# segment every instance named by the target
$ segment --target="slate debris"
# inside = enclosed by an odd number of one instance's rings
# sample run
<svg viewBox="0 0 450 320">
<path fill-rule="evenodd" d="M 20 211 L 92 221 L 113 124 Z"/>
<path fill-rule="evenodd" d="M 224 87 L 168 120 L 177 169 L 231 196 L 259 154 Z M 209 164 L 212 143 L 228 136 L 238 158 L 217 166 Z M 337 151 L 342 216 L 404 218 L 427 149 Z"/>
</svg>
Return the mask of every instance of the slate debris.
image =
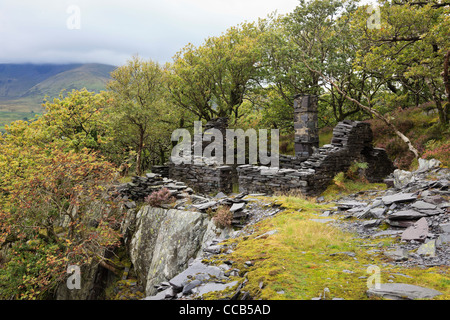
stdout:
<svg viewBox="0 0 450 320">
<path fill-rule="evenodd" d="M 422 166 L 428 170 L 421 169 L 406 175 L 415 178 L 398 188 L 391 188 L 384 191 L 377 191 L 376 196 L 367 201 L 367 194 L 363 193 L 351 195 L 337 204 L 335 209 L 337 213 L 342 215 L 341 223 L 345 221 L 342 227 L 352 231 L 356 230 L 361 236 L 374 238 L 383 237 L 390 237 L 400 240 L 400 244 L 388 249 L 383 253 L 394 263 L 405 266 L 415 265 L 430 266 L 450 265 L 450 208 L 449 203 L 450 193 L 449 187 L 450 170 L 446 168 L 437 168 L 422 161 Z M 357 218 L 356 222 L 345 218 L 349 217 Z M 380 226 L 387 227 L 387 230 L 381 230 Z"/>
<path fill-rule="evenodd" d="M 450 177 L 450 170 L 442 168 L 434 168 L 431 173 L 439 178 L 433 181 L 425 179 L 431 171 L 425 171 L 414 175 L 416 179 L 401 190 L 393 188 L 385 191 L 367 191 L 352 195 L 337 205 L 335 209 L 327 214 L 342 214 L 344 218 L 349 215 L 358 218 L 350 220 L 339 219 L 343 228 L 353 228 L 363 237 L 393 237 L 403 241 L 391 248 L 376 250 L 386 255 L 392 263 L 404 266 L 419 265 L 423 266 L 450 265 L 450 249 L 448 245 L 450 238 L 450 226 L 448 181 Z M 201 258 L 213 259 L 217 255 L 232 252 L 232 248 L 217 239 L 213 239 L 203 250 L 202 255 L 191 263 L 186 270 L 169 280 L 161 282 L 157 287 L 158 291 L 156 295 L 145 299 L 196 299 L 212 291 L 232 290 L 227 294 L 226 299 L 250 299 L 249 293 L 245 291 L 246 273 L 253 265 L 253 261 L 248 261 L 241 270 L 237 269 L 233 261 L 225 260 L 220 266 L 212 265 Z M 249 200 L 246 193 L 228 196 L 221 195 L 216 198 L 191 194 L 184 192 L 183 197 L 188 197 L 193 203 L 185 207 L 201 204 L 216 203 L 211 208 L 220 205 L 234 206 L 233 214 L 240 218 L 246 217 L 247 227 L 282 210 L 276 203 L 263 204 L 257 201 Z M 418 288 L 398 283 L 382 284 L 381 289 L 371 289 L 366 292 L 370 296 L 378 296 L 390 299 L 405 298 L 412 299 L 433 297 L 441 293 L 425 288 Z M 183 184 L 173 180 L 169 182 L 166 179 L 165 183 L 171 183 L 183 190 Z M 261 238 L 272 236 L 276 230 L 261 235 Z M 252 228 L 245 228 L 240 231 L 248 234 L 252 233 Z M 412 238 L 407 236 L 411 230 L 415 231 Z M 379 225 L 388 226 L 387 230 L 380 229 Z M 340 252 L 349 255 L 354 253 Z"/>
<path fill-rule="evenodd" d="M 183 193 L 192 194 L 193 190 L 183 183 L 175 180 L 164 177 L 160 174 L 152 173 L 148 173 L 144 176 L 136 176 L 132 177 L 132 181 L 129 183 L 121 184 L 116 186 L 116 190 L 122 198 L 130 200 L 130 203 L 137 202 L 143 202 L 148 195 L 163 188 L 167 188 L 175 198 L 179 199 L 184 197 Z"/>
<path fill-rule="evenodd" d="M 132 178 L 132 182 L 116 186 L 116 190 L 123 199 L 127 200 L 124 205 L 128 210 L 136 207 L 138 202 L 143 202 L 145 198 L 153 192 L 158 191 L 163 188 L 169 189 L 171 193 L 177 200 L 175 208 L 182 210 L 198 210 L 206 213 L 208 209 L 215 210 L 220 206 L 228 206 L 233 214 L 232 227 L 243 228 L 248 220 L 249 216 L 249 211 L 245 209 L 249 200 L 243 198 L 248 194 L 245 192 L 239 193 L 228 197 L 224 192 L 219 192 L 215 197 L 206 196 L 202 196 L 194 193 L 193 189 L 189 187 L 183 182 L 167 178 L 157 173 L 148 173 L 143 177 L 136 176 Z M 256 197 L 265 194 L 255 194 Z"/>
</svg>

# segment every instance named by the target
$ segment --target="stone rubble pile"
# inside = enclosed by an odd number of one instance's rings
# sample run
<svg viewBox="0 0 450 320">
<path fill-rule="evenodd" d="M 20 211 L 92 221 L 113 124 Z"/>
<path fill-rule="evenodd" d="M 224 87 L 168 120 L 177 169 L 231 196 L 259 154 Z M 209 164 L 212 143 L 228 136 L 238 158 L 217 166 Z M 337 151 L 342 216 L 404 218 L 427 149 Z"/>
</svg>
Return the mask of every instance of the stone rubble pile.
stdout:
<svg viewBox="0 0 450 320">
<path fill-rule="evenodd" d="M 238 228 L 244 227 L 248 221 L 249 215 L 249 210 L 245 208 L 249 201 L 243 198 L 248 194 L 242 193 L 228 197 L 224 192 L 219 192 L 216 196 L 212 197 L 208 196 L 195 194 L 193 189 L 187 186 L 185 183 L 164 177 L 160 174 L 148 173 L 142 177 L 136 176 L 132 178 L 132 182 L 119 185 L 115 188 L 124 199 L 129 201 L 124 204 L 127 209 L 132 209 L 136 207 L 136 202 L 144 202 L 146 197 L 152 193 L 158 191 L 163 188 L 167 188 L 170 192 L 171 196 L 175 197 L 176 201 L 173 205 L 162 205 L 168 208 L 172 207 L 178 210 L 199 211 L 205 213 L 209 211 L 214 211 L 223 206 L 228 207 L 233 216 L 232 219 L 232 226 Z"/>
<path fill-rule="evenodd" d="M 337 213 L 344 215 L 344 219 L 349 218 L 358 218 L 355 222 L 349 224 L 352 228 L 365 237 L 375 238 L 380 237 L 391 237 L 400 241 L 399 243 L 382 253 L 397 264 L 406 265 L 418 265 L 429 266 L 450 265 L 450 189 L 450 169 L 436 167 L 426 170 L 419 170 L 411 174 L 415 177 L 408 184 L 402 184 L 401 188 L 392 188 L 380 193 L 369 202 L 356 199 L 356 196 L 350 197 L 345 201 L 341 201 L 337 206 Z M 430 175 L 434 176 L 433 180 L 427 179 Z"/>
<path fill-rule="evenodd" d="M 118 185 L 116 189 L 121 196 L 126 199 L 133 201 L 143 201 L 150 194 L 163 188 L 169 189 L 171 195 L 177 198 L 183 197 L 183 193 L 193 194 L 193 189 L 188 187 L 185 183 L 177 181 L 164 177 L 160 174 L 152 173 L 148 173 L 144 176 L 136 176 L 132 177 L 132 182 Z"/>
</svg>

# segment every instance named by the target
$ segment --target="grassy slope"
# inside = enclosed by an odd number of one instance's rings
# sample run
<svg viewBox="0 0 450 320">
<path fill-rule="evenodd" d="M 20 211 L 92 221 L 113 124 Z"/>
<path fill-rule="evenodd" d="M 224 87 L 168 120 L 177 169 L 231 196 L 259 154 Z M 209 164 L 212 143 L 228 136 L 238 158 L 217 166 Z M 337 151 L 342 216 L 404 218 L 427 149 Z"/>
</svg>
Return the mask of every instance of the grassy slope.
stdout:
<svg viewBox="0 0 450 320">
<path fill-rule="evenodd" d="M 79 90 L 86 87 L 89 90 L 98 92 L 105 89 L 106 85 L 109 80 L 109 73 L 115 68 L 109 66 L 94 64 L 87 64 L 72 70 L 62 72 L 43 81 L 34 86 L 25 92 L 23 96 L 25 97 L 34 96 L 38 96 L 42 97 L 46 96 L 53 97 L 57 97 L 62 90 L 71 91 L 74 89 Z"/>
<path fill-rule="evenodd" d="M 450 299 L 450 280 L 448 269 L 436 267 L 427 269 L 413 268 L 401 268 L 388 264 L 382 255 L 370 254 L 370 250 L 389 246 L 398 240 L 387 238 L 375 240 L 360 238 L 330 225 L 309 220 L 320 218 L 318 215 L 324 210 L 330 209 L 333 205 L 318 204 L 313 201 L 291 196 L 281 196 L 276 198 L 286 210 L 272 218 L 264 220 L 256 225 L 256 232 L 250 236 L 226 241 L 230 244 L 235 243 L 236 247 L 231 255 L 226 255 L 222 258 L 236 261 L 233 266 L 247 273 L 248 282 L 245 288 L 255 298 L 268 299 L 309 300 L 323 294 L 324 288 L 328 288 L 327 299 L 336 298 L 343 298 L 347 300 L 367 300 L 367 281 L 371 274 L 368 270 L 369 265 L 379 266 L 382 283 L 390 280 L 433 288 L 444 293 L 436 299 Z M 266 238 L 256 238 L 266 232 L 275 229 L 279 232 Z M 214 299 L 223 297 L 227 293 L 220 293 L 219 296 L 210 294 L 209 298 Z M 249 260 L 255 265 L 248 269 L 243 264 Z M 354 258 L 342 252 L 355 252 Z"/>
<path fill-rule="evenodd" d="M 390 114 L 391 119 L 398 129 L 407 136 L 418 150 L 422 158 L 432 159 L 433 158 L 440 160 L 444 166 L 450 166 L 450 128 L 443 129 L 439 124 L 439 118 L 437 113 L 432 104 L 427 103 L 420 106 L 406 109 L 405 110 L 399 109 Z M 409 152 L 407 146 L 390 130 L 379 120 L 370 120 L 371 126 L 374 133 L 374 145 L 385 149 L 394 162 L 400 169 L 409 170 L 413 169 L 417 166 L 417 162 L 414 158 L 413 154 Z"/>
<path fill-rule="evenodd" d="M 20 98 L 25 92 L 35 85 L 59 73 L 76 68 L 81 67 L 81 64 L 67 64 L 63 65 L 51 64 L 0 64 L 0 100 Z"/>
</svg>

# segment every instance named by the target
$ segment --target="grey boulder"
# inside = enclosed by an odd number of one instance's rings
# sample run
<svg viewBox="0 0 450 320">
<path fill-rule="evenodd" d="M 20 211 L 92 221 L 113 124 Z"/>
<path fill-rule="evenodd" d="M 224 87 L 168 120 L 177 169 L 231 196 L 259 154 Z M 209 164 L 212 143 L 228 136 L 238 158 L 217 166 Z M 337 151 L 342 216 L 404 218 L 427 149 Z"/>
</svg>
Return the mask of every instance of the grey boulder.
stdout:
<svg viewBox="0 0 450 320">
<path fill-rule="evenodd" d="M 442 294 L 442 293 L 436 290 L 408 284 L 400 283 L 385 283 L 379 285 L 379 288 L 374 287 L 366 291 L 367 295 L 370 297 L 381 297 L 386 299 L 395 300 L 404 300 L 425 299 L 429 299 Z"/>
</svg>

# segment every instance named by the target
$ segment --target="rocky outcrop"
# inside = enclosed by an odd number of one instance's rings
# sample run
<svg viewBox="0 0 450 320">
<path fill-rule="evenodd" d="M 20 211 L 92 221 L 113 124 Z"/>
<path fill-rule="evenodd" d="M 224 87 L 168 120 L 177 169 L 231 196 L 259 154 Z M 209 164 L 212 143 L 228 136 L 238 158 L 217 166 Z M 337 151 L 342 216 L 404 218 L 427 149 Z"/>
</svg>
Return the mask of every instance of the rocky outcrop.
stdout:
<svg viewBox="0 0 450 320">
<path fill-rule="evenodd" d="M 156 285 L 169 280 L 187 267 L 190 261 L 198 257 L 214 238 L 219 236 L 224 238 L 232 231 L 230 227 L 219 228 L 206 212 L 207 209 L 228 204 L 231 208 L 234 203 L 241 204 L 234 212 L 234 216 L 242 215 L 245 202 L 239 198 L 233 200 L 226 197 L 214 200 L 192 195 L 194 199 L 189 199 L 190 205 L 185 203 L 186 199 L 179 200 L 175 206 L 183 209 L 173 209 L 152 207 L 147 205 L 142 206 L 137 213 L 130 208 L 121 231 L 126 235 L 125 239 L 132 264 L 140 282 L 145 288 L 146 294 L 150 296 L 157 292 Z"/>
<path fill-rule="evenodd" d="M 184 211 L 173 209 L 154 208 L 149 206 L 145 206 L 137 213 L 135 225 L 136 230 L 131 240 L 130 247 L 130 257 L 134 267 L 142 283 L 145 284 L 147 295 L 151 295 L 156 292 L 154 285 L 170 279 L 182 270 L 187 267 L 189 259 L 194 258 L 202 247 L 202 241 L 204 237 L 210 221 L 206 215 L 200 212 Z"/>
<path fill-rule="evenodd" d="M 105 288 L 113 282 L 115 277 L 114 273 L 100 265 L 98 261 L 94 261 L 89 264 L 82 265 L 80 269 L 80 289 L 69 289 L 65 282 L 61 283 L 57 288 L 54 295 L 54 300 L 100 300 L 104 298 L 104 294 Z"/>
</svg>

